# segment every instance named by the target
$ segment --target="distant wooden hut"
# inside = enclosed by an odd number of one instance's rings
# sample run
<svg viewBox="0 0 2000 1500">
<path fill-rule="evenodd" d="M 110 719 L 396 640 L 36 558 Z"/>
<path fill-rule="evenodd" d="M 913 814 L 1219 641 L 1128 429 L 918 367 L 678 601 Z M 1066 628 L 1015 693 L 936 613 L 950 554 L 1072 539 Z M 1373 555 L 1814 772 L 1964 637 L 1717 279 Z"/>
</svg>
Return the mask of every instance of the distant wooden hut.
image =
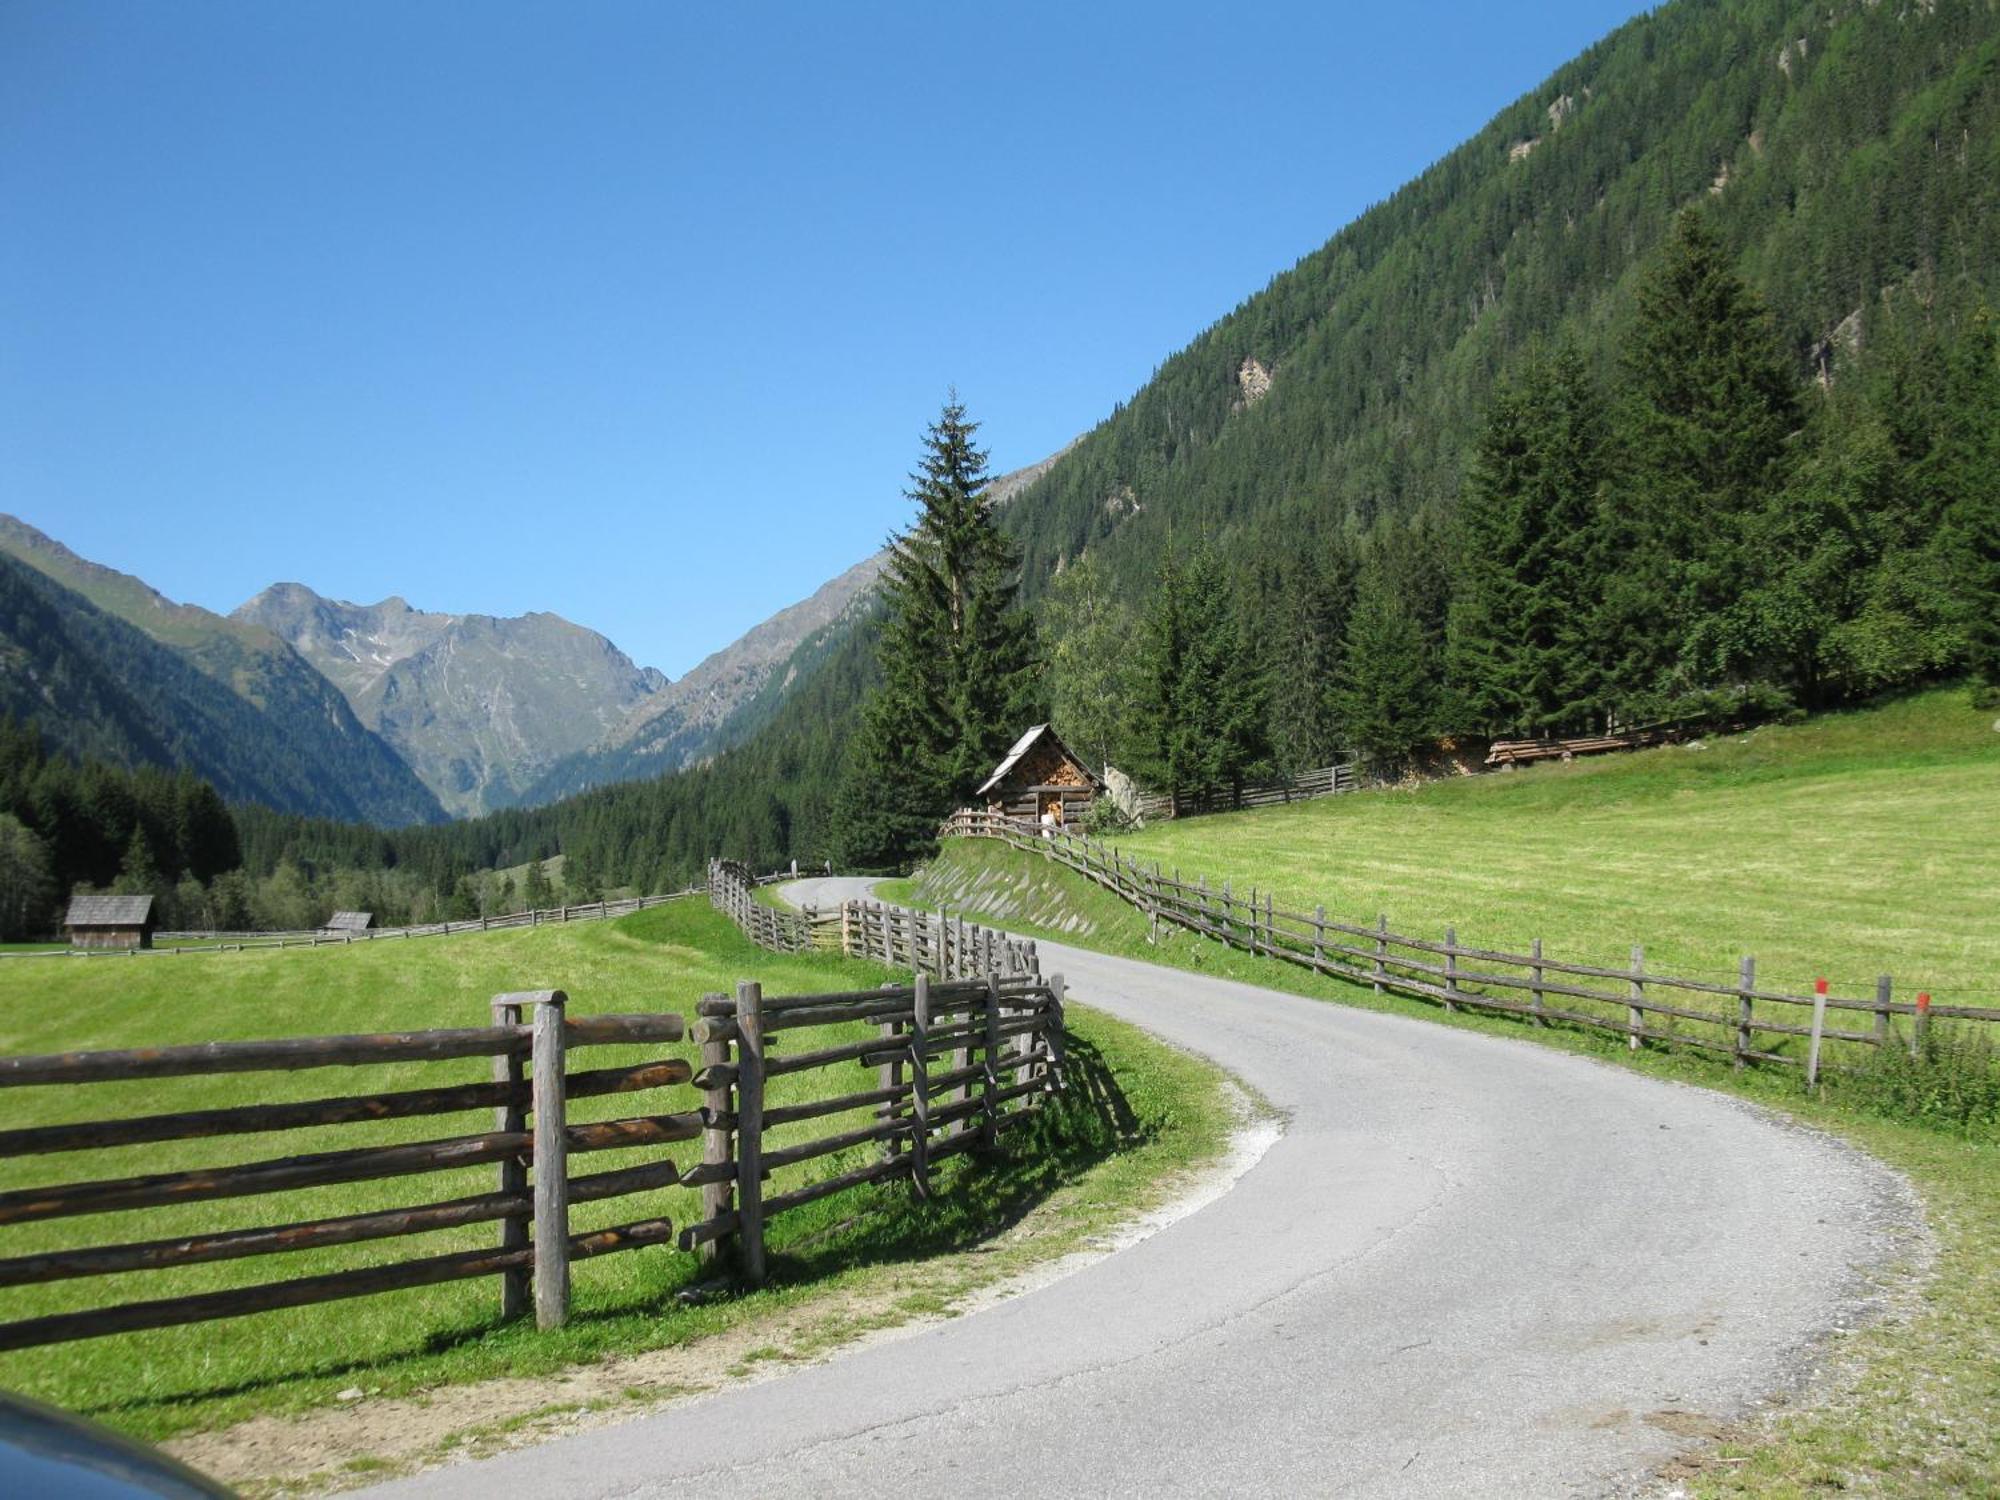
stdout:
<svg viewBox="0 0 2000 1500">
<path fill-rule="evenodd" d="M 155 923 L 153 913 L 154 897 L 150 895 L 94 895 L 73 898 L 64 923 L 69 943 L 76 948 L 101 949 L 152 948 Z"/>
<path fill-rule="evenodd" d="M 990 811 L 1041 824 L 1059 826 L 1080 820 L 1104 788 L 1103 780 L 1065 746 L 1046 722 L 1030 728 L 1017 741 L 978 792 Z"/>
<path fill-rule="evenodd" d="M 357 934 L 371 930 L 375 924 L 374 913 L 366 911 L 335 911 L 322 929 L 322 935 L 337 936 Z"/>
</svg>

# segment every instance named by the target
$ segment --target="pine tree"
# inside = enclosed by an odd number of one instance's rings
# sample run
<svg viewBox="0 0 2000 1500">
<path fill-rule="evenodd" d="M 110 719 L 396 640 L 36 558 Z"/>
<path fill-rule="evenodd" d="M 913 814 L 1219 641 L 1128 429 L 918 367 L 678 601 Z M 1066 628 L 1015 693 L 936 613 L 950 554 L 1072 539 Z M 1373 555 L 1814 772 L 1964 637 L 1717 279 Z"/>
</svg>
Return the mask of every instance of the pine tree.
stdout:
<svg viewBox="0 0 2000 1500">
<path fill-rule="evenodd" d="M 1637 314 L 1625 351 L 1626 388 L 1617 423 L 1617 447 L 1623 459 L 1609 518 L 1621 534 L 1612 538 L 1619 582 L 1607 588 L 1609 614 L 1603 631 L 1614 652 L 1612 694 L 1629 699 L 1677 687 L 1699 686 L 1682 654 L 1696 623 L 1733 605 L 1752 580 L 1757 561 L 1746 553 L 1744 522 L 1785 479 L 1786 440 L 1798 425 L 1797 388 L 1760 301 L 1729 265 L 1713 231 L 1699 211 L 1687 210 L 1640 287 Z"/>
<path fill-rule="evenodd" d="M 524 904 L 528 909 L 545 909 L 553 903 L 553 889 L 542 860 L 538 858 L 530 858 L 524 876 L 522 895 Z"/>
<path fill-rule="evenodd" d="M 1053 724 L 1066 744 L 1101 770 L 1126 752 L 1131 740 L 1138 673 L 1134 650 L 1138 626 L 1129 607 L 1114 593 L 1109 577 L 1088 550 L 1056 574 L 1041 608 L 1040 629 L 1047 651 Z"/>
<path fill-rule="evenodd" d="M 923 455 L 906 494 L 920 509 L 912 526 L 892 539 L 883 584 L 885 615 L 877 652 L 883 683 L 866 704 L 837 801 L 843 862 L 860 870 L 902 867 L 930 847 L 939 819 L 971 796 L 1033 714 L 1037 698 L 1035 642 L 1031 620 L 1016 606 L 1016 558 L 996 526 L 988 493 L 987 455 L 973 444 L 977 429 L 954 394 L 925 434 Z"/>
<path fill-rule="evenodd" d="M 1434 659 L 1418 616 L 1393 587 L 1387 570 L 1373 558 L 1360 577 L 1354 609 L 1349 621 L 1336 695 L 1346 740 L 1381 777 L 1395 776 L 1433 735 L 1436 699 Z"/>
<path fill-rule="evenodd" d="M 1272 639 L 1270 737 L 1275 764 L 1285 773 L 1296 773 L 1329 765 L 1341 747 L 1333 691 L 1347 617 L 1352 605 L 1353 565 L 1345 549 L 1331 549 L 1323 560 L 1319 549 L 1306 546 L 1282 564 L 1269 620 Z"/>
<path fill-rule="evenodd" d="M 1205 801 L 1237 789 L 1266 764 L 1267 683 L 1255 655 L 1255 644 L 1239 619 L 1233 594 L 1210 548 L 1203 543 L 1183 555 L 1170 550 L 1161 568 L 1148 621 L 1142 705 L 1142 771 L 1150 782 L 1179 801 Z"/>
<path fill-rule="evenodd" d="M 143 827 L 135 824 L 113 887 L 114 891 L 123 894 L 160 894 L 169 884 L 161 871 Z"/>
<path fill-rule="evenodd" d="M 1494 402 L 1461 504 L 1459 520 L 1459 576 L 1449 612 L 1447 657 L 1456 706 L 1469 716 L 1467 726 L 1488 733 L 1551 732 L 1584 727 L 1593 703 L 1597 676 L 1592 628 L 1601 600 L 1601 496 L 1606 464 L 1606 421 L 1603 401 L 1578 351 L 1568 346 L 1531 362 L 1519 383 L 1504 387 Z"/>
<path fill-rule="evenodd" d="M 53 901 L 57 890 L 46 848 L 33 832 L 11 815 L 0 812 L 0 941 L 16 942 L 48 930 L 53 924 Z"/>
<path fill-rule="evenodd" d="M 1951 349 L 1940 438 L 1926 465 L 1946 506 L 1939 544 L 1952 584 L 1965 641 L 1965 657 L 1981 702 L 2000 698 L 2000 359 L 1992 316 L 1982 308 Z"/>
</svg>

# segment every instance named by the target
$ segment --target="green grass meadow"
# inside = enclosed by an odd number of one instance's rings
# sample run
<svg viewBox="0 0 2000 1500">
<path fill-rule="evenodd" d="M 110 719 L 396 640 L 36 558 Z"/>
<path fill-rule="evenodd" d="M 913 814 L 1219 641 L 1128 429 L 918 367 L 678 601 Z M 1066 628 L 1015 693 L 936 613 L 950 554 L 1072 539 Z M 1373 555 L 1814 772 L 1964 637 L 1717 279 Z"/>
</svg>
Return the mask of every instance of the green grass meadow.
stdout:
<svg viewBox="0 0 2000 1500">
<path fill-rule="evenodd" d="M 573 1322 L 551 1334 L 499 1321 L 496 1277 L 188 1326 L 0 1354 L 0 1384 L 154 1437 L 327 1402 L 348 1385 L 395 1394 L 450 1381 L 541 1373 L 605 1355 L 681 1343 L 772 1309 L 866 1285 L 876 1272 L 916 1273 L 943 1294 L 965 1280 L 952 1258 L 1065 1191 L 1075 1202 L 1064 1221 L 1078 1240 L 1133 1210 L 1167 1175 L 1221 1151 L 1230 1123 L 1214 1071 L 1106 1018 L 1072 1007 L 1072 1090 L 1009 1136 L 996 1161 L 953 1160 L 933 1201 L 919 1206 L 900 1184 L 850 1191 L 785 1214 L 771 1225 L 772 1285 L 765 1291 L 686 1307 L 675 1296 L 704 1275 L 693 1255 L 653 1247 L 577 1264 Z M 698 996 L 756 977 L 773 996 L 851 988 L 896 977 L 877 966 L 822 954 L 779 956 L 756 949 L 698 899 L 608 922 L 345 947 L 113 960 L 26 961 L 0 965 L 0 1052 L 31 1053 L 210 1040 L 488 1024 L 490 997 L 502 991 L 555 987 L 567 991 L 572 1014 L 673 1010 L 689 1015 Z M 486 1058 L 0 1092 L 0 1127 L 471 1082 L 489 1075 Z M 493 1166 L 130 1213 L 80 1216 L 0 1229 L 0 1255 L 140 1240 L 412 1205 L 493 1189 L 498 1169 Z M 500 1228 L 493 1223 L 399 1240 L 0 1290 L 0 1320 L 254 1283 L 493 1244 Z M 489 1130 L 489 1112 L 0 1161 L 0 1190 L 259 1160 L 306 1152 Z M 679 1225 L 699 1217 L 697 1192 L 678 1188 L 573 1208 L 575 1231 L 666 1215 Z M 575 1102 L 572 1121 L 692 1109 L 700 1095 L 687 1087 Z M 772 1079 L 771 1104 L 873 1087 L 873 1073 L 855 1065 Z M 668 1156 L 685 1167 L 700 1157 L 699 1141 L 579 1157 L 575 1170 L 592 1173 Z M 774 1191 L 859 1165 L 873 1148 L 861 1147 L 781 1172 Z M 582 1050 L 572 1067 L 603 1067 L 695 1051 L 682 1046 Z M 781 1034 L 776 1050 L 800 1050 L 867 1033 L 853 1025 Z M 853 1126 L 852 1116 L 779 1128 L 765 1138 L 774 1147 Z"/>
<path fill-rule="evenodd" d="M 1266 809 L 1165 823 L 1116 839 L 1120 850 L 1145 862 L 1272 892 L 1279 906 L 1367 925 L 1386 912 L 1394 931 L 1434 938 L 1450 923 L 1465 944 L 1522 953 L 1538 935 L 1552 958 L 1623 967 L 1642 944 L 1649 969 L 1732 982 L 1740 955 L 1756 956 L 1761 986 L 1810 995 L 1813 979 L 1827 976 L 1837 994 L 1872 996 L 1877 974 L 1892 974 L 1899 1000 L 1928 989 L 1938 1003 L 2000 1004 L 2000 737 L 1993 712 L 1973 710 L 1963 690 L 1933 692 L 1880 708 L 1677 746 Z"/>
</svg>

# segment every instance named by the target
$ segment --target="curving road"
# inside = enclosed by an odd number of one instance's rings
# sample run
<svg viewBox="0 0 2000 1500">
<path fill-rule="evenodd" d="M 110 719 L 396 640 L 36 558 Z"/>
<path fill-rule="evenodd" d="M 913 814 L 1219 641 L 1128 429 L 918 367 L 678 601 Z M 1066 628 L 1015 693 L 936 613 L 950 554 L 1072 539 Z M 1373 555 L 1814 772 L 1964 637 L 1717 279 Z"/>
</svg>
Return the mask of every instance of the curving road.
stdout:
<svg viewBox="0 0 2000 1500">
<path fill-rule="evenodd" d="M 1044 969 L 1066 975 L 1072 995 L 1214 1060 L 1255 1085 L 1285 1116 L 1283 1135 L 1226 1195 L 1126 1250 L 981 1313 L 642 1419 L 384 1487 L 384 1496 L 876 1496 L 918 1488 L 951 1496 L 1229 1494 L 1397 1496 L 1589 1495 L 1635 1489 L 1710 1419 L 1729 1419 L 1797 1381 L 1817 1337 L 1856 1318 L 1862 1275 L 1915 1213 L 1902 1181 L 1867 1157 L 1718 1094 L 1662 1083 L 1550 1049 L 1337 1006 L 1043 943 Z M 787 889 L 794 901 L 826 904 L 855 893 L 854 882 L 814 880 Z"/>
</svg>

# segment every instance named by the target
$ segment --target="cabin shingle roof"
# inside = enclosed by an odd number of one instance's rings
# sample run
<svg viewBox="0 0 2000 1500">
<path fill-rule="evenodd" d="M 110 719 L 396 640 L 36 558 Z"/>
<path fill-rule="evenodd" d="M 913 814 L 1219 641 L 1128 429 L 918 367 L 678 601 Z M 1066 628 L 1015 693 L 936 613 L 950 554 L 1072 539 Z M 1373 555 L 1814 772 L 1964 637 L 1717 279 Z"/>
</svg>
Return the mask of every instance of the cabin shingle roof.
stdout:
<svg viewBox="0 0 2000 1500">
<path fill-rule="evenodd" d="M 322 931 L 360 932 L 369 930 L 373 925 L 373 913 L 368 911 L 335 911 L 329 919 Z"/>
<path fill-rule="evenodd" d="M 92 895 L 73 898 L 64 922 L 67 927 L 142 927 L 150 923 L 154 897 L 150 895 Z"/>
</svg>

